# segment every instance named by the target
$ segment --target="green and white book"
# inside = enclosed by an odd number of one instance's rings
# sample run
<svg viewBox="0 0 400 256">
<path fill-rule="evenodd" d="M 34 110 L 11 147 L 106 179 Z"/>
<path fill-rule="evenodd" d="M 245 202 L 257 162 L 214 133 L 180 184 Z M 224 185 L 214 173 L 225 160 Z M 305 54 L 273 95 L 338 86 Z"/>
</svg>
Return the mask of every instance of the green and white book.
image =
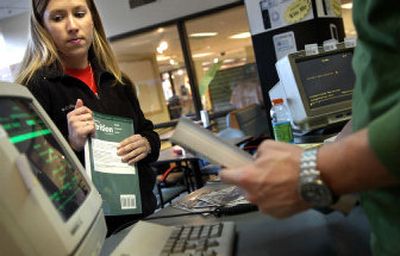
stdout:
<svg viewBox="0 0 400 256">
<path fill-rule="evenodd" d="M 105 215 L 116 215 L 137 214 L 142 213 L 139 178 L 136 165 L 131 165 L 122 162 L 121 157 L 117 155 L 117 145 L 124 139 L 134 134 L 134 129 L 133 120 L 116 116 L 102 114 L 93 112 L 96 131 L 95 136 L 88 139 L 85 145 L 85 165 L 87 173 L 92 180 L 101 195 L 103 202 L 103 210 Z"/>
</svg>

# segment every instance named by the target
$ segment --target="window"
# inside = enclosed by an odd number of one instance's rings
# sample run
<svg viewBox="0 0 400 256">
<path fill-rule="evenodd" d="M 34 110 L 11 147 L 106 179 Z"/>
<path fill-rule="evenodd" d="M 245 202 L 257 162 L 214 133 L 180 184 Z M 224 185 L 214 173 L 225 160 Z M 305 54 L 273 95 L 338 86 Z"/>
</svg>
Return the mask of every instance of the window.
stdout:
<svg viewBox="0 0 400 256">
<path fill-rule="evenodd" d="M 122 71 L 132 80 L 135 85 L 141 107 L 146 117 L 150 119 L 155 123 L 167 122 L 184 114 L 189 114 L 193 112 L 193 104 L 190 96 L 191 94 L 179 38 L 176 26 L 166 26 L 147 32 L 114 41 L 111 44 Z M 184 103 L 182 99 L 187 99 Z"/>
<path fill-rule="evenodd" d="M 0 61 L 0 81 L 7 81 L 11 82 L 14 80 L 13 75 L 13 74 L 18 66 L 18 64 L 13 64 L 19 62 L 18 57 L 20 57 L 21 56 L 16 56 L 15 52 L 13 48 L 6 44 L 3 34 L 0 31 L 0 56 L 3 56 L 2 57 Z"/>
<path fill-rule="evenodd" d="M 342 4 L 342 6 L 342 15 L 345 31 L 346 36 L 349 37 L 353 37 L 357 36 L 357 34 L 353 23 L 352 16 L 352 9 L 345 8 L 344 9 Z M 346 1 L 349 2 L 353 2 L 351 1 Z"/>
<path fill-rule="evenodd" d="M 249 31 L 249 27 L 244 6 L 240 6 L 203 17 L 187 21 L 186 27 L 200 92 L 203 108 L 215 112 L 221 111 L 234 108 L 240 108 L 253 103 L 262 103 L 262 97 L 256 69 L 253 48 Z"/>
<path fill-rule="evenodd" d="M 205 109 L 214 113 L 229 110 L 246 106 L 252 103 L 262 103 L 262 98 L 255 63 L 254 54 L 247 21 L 245 7 L 241 5 L 229 9 L 182 21 L 178 21 L 175 25 L 165 26 L 121 39 L 114 40 L 111 44 L 116 55 L 122 71 L 129 76 L 136 86 L 141 106 L 147 118 L 151 119 L 155 123 L 161 123 L 176 119 L 182 116 L 194 116 L 199 109 Z M 178 22 L 183 22 L 187 32 L 188 50 L 191 55 L 194 70 L 187 70 L 185 63 L 185 58 L 178 30 Z M 197 77 L 196 81 L 188 77 L 191 73 Z M 189 82 L 193 81 L 194 85 Z"/>
</svg>

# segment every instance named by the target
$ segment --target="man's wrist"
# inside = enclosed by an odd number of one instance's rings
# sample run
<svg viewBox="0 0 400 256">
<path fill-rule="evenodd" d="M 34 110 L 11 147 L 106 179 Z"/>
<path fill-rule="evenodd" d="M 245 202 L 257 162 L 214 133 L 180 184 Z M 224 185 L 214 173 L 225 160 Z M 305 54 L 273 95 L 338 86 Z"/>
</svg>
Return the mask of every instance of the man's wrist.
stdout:
<svg viewBox="0 0 400 256">
<path fill-rule="evenodd" d="M 329 187 L 324 182 L 321 177 L 320 171 L 318 170 L 317 163 L 318 147 L 303 151 L 300 161 L 299 192 L 302 199 L 307 202 L 316 207 L 325 207 L 329 206 L 333 204 L 337 201 L 337 196 L 335 196 Z"/>
</svg>

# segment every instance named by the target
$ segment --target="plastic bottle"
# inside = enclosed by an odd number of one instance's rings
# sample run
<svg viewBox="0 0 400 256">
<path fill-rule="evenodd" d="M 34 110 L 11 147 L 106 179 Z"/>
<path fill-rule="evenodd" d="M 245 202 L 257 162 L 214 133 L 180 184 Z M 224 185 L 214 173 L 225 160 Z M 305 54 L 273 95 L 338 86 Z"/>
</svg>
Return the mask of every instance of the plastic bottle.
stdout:
<svg viewBox="0 0 400 256">
<path fill-rule="evenodd" d="M 273 106 L 270 111 L 274 135 L 276 141 L 280 141 L 284 142 L 293 143 L 293 134 L 291 124 L 291 119 L 289 111 L 283 103 L 284 103 L 283 99 L 282 98 L 272 99 Z"/>
</svg>

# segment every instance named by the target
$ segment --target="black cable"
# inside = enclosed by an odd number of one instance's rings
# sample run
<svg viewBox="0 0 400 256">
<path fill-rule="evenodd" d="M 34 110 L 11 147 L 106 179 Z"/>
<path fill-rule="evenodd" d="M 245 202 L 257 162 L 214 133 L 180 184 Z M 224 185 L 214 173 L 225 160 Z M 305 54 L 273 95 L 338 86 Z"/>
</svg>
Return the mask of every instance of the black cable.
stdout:
<svg viewBox="0 0 400 256">
<path fill-rule="evenodd" d="M 203 214 L 214 214 L 215 210 L 213 210 L 211 211 L 192 212 L 189 212 L 177 214 L 165 215 L 149 217 L 143 219 L 144 221 L 158 219 L 170 218 L 177 217 L 192 215 Z"/>
<path fill-rule="evenodd" d="M 209 211 L 193 212 L 189 212 L 176 214 L 168 215 L 156 216 L 144 218 L 143 220 L 150 220 L 168 218 L 193 215 L 202 214 L 212 214 L 217 217 L 240 214 L 258 210 L 257 206 L 253 204 L 237 204 L 239 205 L 229 206 L 223 206 L 217 207 L 213 210 Z"/>
<path fill-rule="evenodd" d="M 214 210 L 213 214 L 217 217 L 233 215 L 245 213 L 254 211 L 258 211 L 258 209 L 257 205 L 247 203 L 245 204 L 240 204 L 232 206 L 224 206 L 218 207 Z"/>
<path fill-rule="evenodd" d="M 131 221 L 123 224 L 114 230 L 109 236 L 115 235 L 115 234 L 128 227 L 134 224 L 140 220 L 134 220 L 136 221 Z"/>
<path fill-rule="evenodd" d="M 240 214 L 258 210 L 257 206 L 253 204 L 237 204 L 239 205 L 229 206 L 222 206 L 218 207 L 213 210 L 209 211 L 193 212 L 188 212 L 176 214 L 156 216 L 151 217 L 151 216 L 142 219 L 143 221 L 159 219 L 171 218 L 185 216 L 201 214 L 212 214 L 216 217 L 226 216 Z M 112 235 L 132 225 L 138 221 L 139 220 L 135 220 L 135 221 L 128 222 L 122 225 L 113 232 Z"/>
</svg>

